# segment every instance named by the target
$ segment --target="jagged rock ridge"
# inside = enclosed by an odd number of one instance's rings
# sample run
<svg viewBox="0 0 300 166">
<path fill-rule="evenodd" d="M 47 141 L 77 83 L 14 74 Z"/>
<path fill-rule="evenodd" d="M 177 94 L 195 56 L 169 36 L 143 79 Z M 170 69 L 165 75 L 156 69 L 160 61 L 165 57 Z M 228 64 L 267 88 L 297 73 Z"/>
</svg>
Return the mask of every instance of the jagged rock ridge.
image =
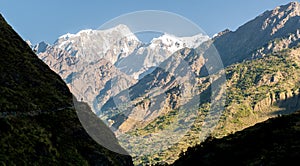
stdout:
<svg viewBox="0 0 300 166">
<path fill-rule="evenodd" d="M 215 37 L 214 45 L 218 50 L 225 66 L 227 66 L 233 63 L 240 62 L 246 59 L 250 59 L 252 58 L 251 54 L 261 47 L 269 44 L 267 43 L 278 38 L 285 38 L 289 40 L 295 40 L 288 36 L 295 33 L 295 37 L 298 38 L 295 42 L 299 40 L 300 15 L 299 2 L 292 2 L 288 4 L 278 7 L 271 11 L 267 11 L 240 27 L 234 32 L 228 31 L 219 37 Z"/>
</svg>

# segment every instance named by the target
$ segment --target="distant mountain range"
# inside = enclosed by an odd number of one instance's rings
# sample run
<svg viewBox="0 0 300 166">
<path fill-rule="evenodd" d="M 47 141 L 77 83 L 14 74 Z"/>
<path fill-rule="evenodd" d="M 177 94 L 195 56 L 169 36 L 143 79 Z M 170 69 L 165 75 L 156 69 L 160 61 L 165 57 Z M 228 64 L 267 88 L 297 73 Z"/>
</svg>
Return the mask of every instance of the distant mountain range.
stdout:
<svg viewBox="0 0 300 166">
<path fill-rule="evenodd" d="M 85 30 L 81 31 L 76 34 L 67 34 L 58 38 L 56 42 L 52 45 L 47 44 L 43 42 L 31 47 L 35 50 L 39 57 L 64 79 L 74 95 L 78 98 L 89 103 L 92 107 L 96 99 L 102 98 L 97 105 L 103 105 L 110 97 L 131 86 L 143 77 L 152 71 L 157 66 L 175 52 L 185 47 L 197 47 L 204 41 L 208 40 L 208 36 L 200 34 L 192 37 L 177 37 L 172 35 L 166 34 L 154 39 L 148 44 L 142 43 L 129 29 L 126 25 L 121 25 L 107 30 Z M 94 105 L 93 109 L 95 112 L 99 110 Z M 112 82 L 117 82 L 115 86 L 110 85 Z"/>
<path fill-rule="evenodd" d="M 287 4 L 265 12 L 240 27 L 236 31 L 224 30 L 210 39 L 206 36 L 201 34 L 191 37 L 177 37 L 167 34 L 154 39 L 148 44 L 142 43 L 124 24 L 107 30 L 84 30 L 74 34 L 67 34 L 60 37 L 54 44 L 50 45 L 43 42 L 32 47 L 40 58 L 54 71 L 60 75 L 77 98 L 88 103 L 96 114 L 102 118 L 118 136 L 123 145 L 131 154 L 135 154 L 135 164 L 161 163 L 161 161 L 172 163 L 177 159 L 180 152 L 203 141 L 206 136 L 204 131 L 211 131 L 211 137 L 222 137 L 266 120 L 271 117 L 292 113 L 300 108 L 299 95 L 299 73 L 300 5 L 297 1 Z M 206 117 L 210 114 L 209 110 L 214 107 L 211 103 L 210 95 L 220 93 L 226 86 L 226 99 L 223 113 L 216 128 L 208 128 Z M 211 92 L 212 84 L 220 82 L 219 78 L 223 72 L 227 79 L 224 85 L 220 83 L 219 91 Z M 209 66 L 217 60 L 212 58 L 212 54 L 219 54 L 224 66 Z M 168 129 L 173 132 L 188 131 L 183 135 L 174 136 L 170 133 L 159 134 Z M 187 110 L 185 114 L 181 114 L 181 108 Z M 158 153 L 153 152 L 158 148 L 163 149 Z M 142 141 L 135 138 L 144 138 Z"/>
</svg>

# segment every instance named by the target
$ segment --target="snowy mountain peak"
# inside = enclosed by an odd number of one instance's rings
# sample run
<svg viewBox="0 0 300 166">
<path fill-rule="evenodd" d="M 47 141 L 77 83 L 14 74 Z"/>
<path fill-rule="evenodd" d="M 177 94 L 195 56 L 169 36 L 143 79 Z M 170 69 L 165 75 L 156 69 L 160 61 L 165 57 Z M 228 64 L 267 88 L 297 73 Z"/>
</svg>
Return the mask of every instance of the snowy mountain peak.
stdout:
<svg viewBox="0 0 300 166">
<path fill-rule="evenodd" d="M 175 41 L 175 42 L 180 40 L 177 38 L 179 37 L 177 37 L 174 35 L 166 33 L 162 34 L 164 35 L 157 37 L 159 38 L 153 38 L 151 42 L 151 43 L 155 43 L 156 41 L 160 41 L 167 45 Z"/>
<path fill-rule="evenodd" d="M 128 26 L 127 26 L 123 24 L 120 24 L 115 27 L 109 28 L 110 29 L 100 30 L 96 30 L 88 29 L 82 30 L 76 33 L 77 34 L 68 33 L 63 35 L 58 38 L 58 40 L 67 40 L 78 37 L 82 37 L 86 35 L 101 34 L 101 35 L 114 34 L 118 34 L 120 38 L 121 37 L 126 37 L 131 39 L 129 40 L 137 40 L 138 42 L 138 39 L 131 31 Z"/>
<path fill-rule="evenodd" d="M 83 56 L 86 60 L 91 61 L 95 60 L 96 56 L 99 58 L 105 58 L 114 63 L 120 58 L 127 56 L 131 52 L 141 43 L 138 39 L 130 30 L 126 25 L 120 25 L 109 29 L 101 30 L 94 30 L 90 29 L 82 30 L 75 34 L 68 33 L 59 37 L 52 46 L 53 49 L 57 49 L 66 52 L 60 55 L 69 55 L 73 57 Z"/>
<path fill-rule="evenodd" d="M 66 40 L 70 38 L 71 37 L 75 36 L 75 34 L 74 34 L 69 33 L 65 34 L 59 37 L 58 39 L 66 39 Z"/>
<path fill-rule="evenodd" d="M 125 37 L 129 40 L 132 40 L 139 41 L 139 40 L 130 29 L 127 25 L 121 24 L 120 24 L 115 27 L 105 30 L 102 31 L 105 33 L 112 33 L 117 32 L 121 34 L 121 37 Z"/>
<path fill-rule="evenodd" d="M 209 38 L 207 35 L 199 34 L 193 36 L 187 37 L 177 37 L 177 36 L 165 33 L 161 36 L 157 38 L 152 39 L 150 46 L 152 48 L 154 48 L 158 46 L 162 47 L 166 47 L 168 51 L 172 52 L 172 53 L 176 51 L 185 47 L 191 48 L 195 48 L 199 46 L 200 44 L 209 39 Z"/>
<path fill-rule="evenodd" d="M 128 26 L 123 24 L 120 24 L 116 26 L 102 31 L 105 31 L 107 33 L 111 32 L 116 31 L 120 32 L 126 35 L 127 34 L 132 33 Z"/>
<path fill-rule="evenodd" d="M 207 40 L 209 40 L 209 36 L 201 34 L 200 32 L 199 34 L 193 35 L 195 36 L 185 37 L 180 37 L 180 40 L 184 42 L 186 45 L 186 47 L 191 48 L 195 48 L 197 47 L 202 43 Z"/>
<path fill-rule="evenodd" d="M 63 35 L 58 38 L 59 39 L 61 39 L 68 40 L 69 38 L 81 36 L 82 34 L 86 34 L 91 33 L 94 31 L 91 29 L 85 29 L 87 30 L 82 30 L 75 34 L 68 33 Z"/>
</svg>

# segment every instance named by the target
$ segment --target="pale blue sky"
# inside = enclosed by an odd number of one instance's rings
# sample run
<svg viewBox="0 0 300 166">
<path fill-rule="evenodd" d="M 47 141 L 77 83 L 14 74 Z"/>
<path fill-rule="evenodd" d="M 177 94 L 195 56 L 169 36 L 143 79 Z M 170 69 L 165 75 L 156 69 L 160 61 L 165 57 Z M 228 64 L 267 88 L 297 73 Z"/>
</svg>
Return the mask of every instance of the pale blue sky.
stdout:
<svg viewBox="0 0 300 166">
<path fill-rule="evenodd" d="M 120 15 L 135 11 L 146 10 L 161 10 L 175 13 L 187 18 L 202 28 L 210 36 L 227 28 L 234 30 L 246 22 L 254 18 L 266 10 L 270 10 L 278 6 L 291 2 L 287 0 L 228 0 L 224 1 L 218 0 L 153 0 L 105 0 L 89 0 L 85 1 L 79 0 L 53 0 L 49 1 L 35 0 L 28 0 L 24 1 L 14 0 L 1 0 L 0 11 L 5 18 L 23 38 L 25 40 L 30 40 L 33 44 L 43 40 L 52 44 L 59 36 L 68 32 L 75 33 L 83 29 L 96 29 L 104 23 Z"/>
</svg>

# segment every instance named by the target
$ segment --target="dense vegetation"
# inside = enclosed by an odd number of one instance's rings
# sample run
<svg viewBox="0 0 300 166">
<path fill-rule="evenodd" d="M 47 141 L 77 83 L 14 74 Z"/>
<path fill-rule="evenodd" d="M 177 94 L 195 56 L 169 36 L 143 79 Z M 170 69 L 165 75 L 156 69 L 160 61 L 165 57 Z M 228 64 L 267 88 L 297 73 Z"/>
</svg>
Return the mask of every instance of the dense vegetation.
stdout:
<svg viewBox="0 0 300 166">
<path fill-rule="evenodd" d="M 114 153 L 104 148 L 91 139 L 79 122 L 75 109 L 73 108 L 72 95 L 63 81 L 40 60 L 36 56 L 29 47 L 5 21 L 0 14 L 0 113 L 0 165 L 132 165 L 131 157 Z M 107 133 L 109 136 L 114 135 L 111 133 Z"/>
</svg>

